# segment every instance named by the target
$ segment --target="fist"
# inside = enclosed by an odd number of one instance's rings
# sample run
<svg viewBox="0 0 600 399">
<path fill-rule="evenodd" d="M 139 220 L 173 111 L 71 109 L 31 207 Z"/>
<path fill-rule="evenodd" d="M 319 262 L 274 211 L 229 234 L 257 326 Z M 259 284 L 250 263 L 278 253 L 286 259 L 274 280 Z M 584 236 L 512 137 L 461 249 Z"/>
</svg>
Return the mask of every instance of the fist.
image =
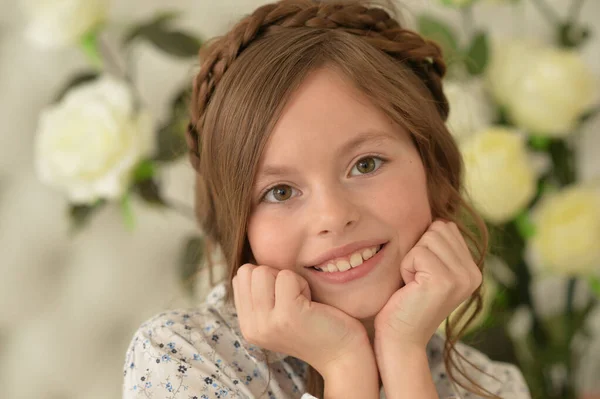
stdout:
<svg viewBox="0 0 600 399">
<path fill-rule="evenodd" d="M 482 281 L 482 273 L 474 261 L 461 233 L 455 223 L 435 220 L 414 246 L 406 255 L 399 266 L 404 285 L 394 293 L 376 317 L 375 326 L 377 333 L 424 347 L 446 317 L 478 288 Z"/>
<path fill-rule="evenodd" d="M 351 354 L 358 346 L 370 345 L 365 328 L 359 321 L 334 307 L 311 301 L 310 287 L 305 279 L 291 270 L 280 270 L 265 266 L 245 264 L 237 272 L 233 280 L 234 300 L 242 333 L 247 341 L 266 349 L 296 357 L 310 364 L 322 374 L 325 374 L 336 360 Z"/>
</svg>

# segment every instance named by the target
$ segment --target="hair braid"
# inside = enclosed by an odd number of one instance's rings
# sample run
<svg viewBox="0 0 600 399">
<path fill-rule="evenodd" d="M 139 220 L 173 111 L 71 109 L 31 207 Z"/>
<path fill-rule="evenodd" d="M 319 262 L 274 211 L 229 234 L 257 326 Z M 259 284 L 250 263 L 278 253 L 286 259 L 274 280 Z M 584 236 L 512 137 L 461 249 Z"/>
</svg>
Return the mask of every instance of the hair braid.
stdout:
<svg viewBox="0 0 600 399">
<path fill-rule="evenodd" d="M 191 106 L 191 120 L 188 126 L 186 137 L 192 166 L 199 172 L 199 136 L 198 132 L 202 131 L 203 118 L 206 108 L 217 85 L 229 67 L 249 44 L 260 35 L 266 32 L 282 29 L 305 27 L 320 29 L 339 29 L 355 35 L 363 36 L 366 41 L 399 61 L 407 62 L 411 68 L 427 86 L 436 102 L 440 114 L 445 121 L 448 114 L 448 104 L 443 92 L 441 80 L 445 74 L 446 68 L 440 47 L 435 43 L 425 39 L 415 32 L 405 29 L 383 9 L 373 7 L 369 8 L 359 4 L 339 2 L 322 3 L 315 0 L 283 0 L 276 3 L 264 5 L 240 21 L 227 35 L 217 38 L 200 51 L 201 68 L 194 79 Z"/>
</svg>

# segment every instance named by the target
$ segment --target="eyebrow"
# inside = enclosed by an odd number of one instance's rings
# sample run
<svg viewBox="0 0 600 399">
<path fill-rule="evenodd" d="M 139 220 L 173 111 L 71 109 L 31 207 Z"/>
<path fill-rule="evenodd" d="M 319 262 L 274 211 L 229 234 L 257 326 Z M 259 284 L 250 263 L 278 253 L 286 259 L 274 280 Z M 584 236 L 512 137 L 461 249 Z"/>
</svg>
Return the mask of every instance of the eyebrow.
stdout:
<svg viewBox="0 0 600 399">
<path fill-rule="evenodd" d="M 336 155 L 339 156 L 351 150 L 362 146 L 368 143 L 371 144 L 381 144 L 386 141 L 398 139 L 394 135 L 388 132 L 379 130 L 368 130 L 358 135 L 354 138 L 346 143 L 336 151 Z M 266 165 L 259 173 L 257 182 L 266 178 L 292 174 L 295 173 L 295 169 L 281 165 Z"/>
</svg>

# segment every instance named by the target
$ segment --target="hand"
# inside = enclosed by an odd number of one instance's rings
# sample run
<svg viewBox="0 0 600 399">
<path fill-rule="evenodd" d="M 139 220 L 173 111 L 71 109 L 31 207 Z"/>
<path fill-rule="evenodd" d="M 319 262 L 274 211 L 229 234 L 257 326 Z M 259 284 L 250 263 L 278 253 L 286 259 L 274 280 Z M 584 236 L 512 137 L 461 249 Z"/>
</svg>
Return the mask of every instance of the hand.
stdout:
<svg viewBox="0 0 600 399">
<path fill-rule="evenodd" d="M 399 342 L 424 348 L 441 323 L 464 301 L 478 288 L 482 281 L 482 275 L 473 258 L 456 224 L 436 219 L 429 227 L 412 249 L 407 253 L 400 265 L 402 277 L 405 285 L 395 292 L 377 315 L 375 321 L 376 336 L 392 337 Z"/>
<path fill-rule="evenodd" d="M 250 264 L 244 264 L 233 279 L 234 298 L 243 337 L 249 342 L 269 350 L 293 356 L 303 360 L 311 365 L 324 376 L 334 369 L 333 364 L 356 359 L 356 354 L 367 347 L 374 359 L 365 328 L 359 321 L 334 307 L 311 301 L 310 287 L 304 278 L 290 270 L 279 270 L 266 266 L 257 266 Z"/>
</svg>

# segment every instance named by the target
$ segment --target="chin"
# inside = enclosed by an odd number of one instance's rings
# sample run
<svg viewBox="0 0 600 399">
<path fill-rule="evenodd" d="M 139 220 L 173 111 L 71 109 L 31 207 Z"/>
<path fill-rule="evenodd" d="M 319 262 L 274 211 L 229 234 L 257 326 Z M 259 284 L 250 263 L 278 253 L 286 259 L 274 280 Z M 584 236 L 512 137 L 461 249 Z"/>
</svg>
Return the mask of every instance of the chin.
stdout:
<svg viewBox="0 0 600 399">
<path fill-rule="evenodd" d="M 399 287 L 380 287 L 379 289 L 369 290 L 356 290 L 342 297 L 338 296 L 334 298 L 327 298 L 320 302 L 334 307 L 359 320 L 372 318 L 376 316 Z"/>
</svg>

